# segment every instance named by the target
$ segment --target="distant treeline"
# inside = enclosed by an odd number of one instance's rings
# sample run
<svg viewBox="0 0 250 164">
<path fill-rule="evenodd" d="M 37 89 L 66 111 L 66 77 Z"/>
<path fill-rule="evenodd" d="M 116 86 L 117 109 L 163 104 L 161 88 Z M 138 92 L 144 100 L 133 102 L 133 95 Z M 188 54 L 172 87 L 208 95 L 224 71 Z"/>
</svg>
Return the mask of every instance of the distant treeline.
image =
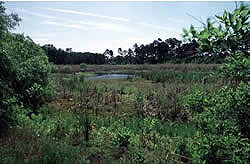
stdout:
<svg viewBox="0 0 250 164">
<path fill-rule="evenodd" d="M 68 48 L 65 50 L 59 48 L 59 49 L 50 44 L 42 46 L 49 58 L 49 61 L 58 64 L 79 64 L 83 63 L 90 64 L 142 64 L 173 63 L 221 63 L 225 57 L 218 56 L 200 55 L 198 53 L 198 43 L 194 40 L 190 41 L 186 43 L 175 38 L 169 38 L 164 41 L 160 38 L 150 43 L 145 45 L 143 44 L 139 46 L 136 44 L 131 48 L 127 50 L 123 50 L 120 48 L 118 48 L 118 55 L 114 55 L 113 51 L 108 49 L 102 54 L 98 53 L 83 52 L 73 52 L 71 48 Z"/>
<path fill-rule="evenodd" d="M 67 48 L 66 50 L 60 49 L 62 48 L 57 49 L 57 48 L 50 44 L 47 44 L 41 47 L 45 50 L 45 51 L 49 59 L 49 62 L 53 62 L 55 64 L 79 64 L 83 63 L 90 64 L 105 64 L 105 62 L 106 60 L 104 55 L 102 54 L 86 52 L 73 52 L 71 48 Z"/>
</svg>

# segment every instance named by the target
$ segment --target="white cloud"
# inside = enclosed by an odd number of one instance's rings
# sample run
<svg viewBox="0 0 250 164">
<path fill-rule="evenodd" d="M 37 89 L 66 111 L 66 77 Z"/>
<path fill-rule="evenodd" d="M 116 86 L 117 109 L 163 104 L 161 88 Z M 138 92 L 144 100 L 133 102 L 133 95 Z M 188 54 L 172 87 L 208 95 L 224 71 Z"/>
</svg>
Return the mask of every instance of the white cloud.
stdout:
<svg viewBox="0 0 250 164">
<path fill-rule="evenodd" d="M 161 30 L 176 31 L 175 29 L 171 28 L 161 25 L 154 24 L 150 23 L 142 22 L 140 22 L 136 24 L 141 25 L 148 27 Z"/>
<path fill-rule="evenodd" d="M 54 25 L 57 26 L 69 28 L 73 29 L 84 30 L 96 29 L 101 30 L 107 30 L 115 32 L 135 32 L 135 30 L 130 29 L 124 26 L 112 23 L 104 22 L 106 23 L 101 22 L 87 21 L 74 21 L 62 22 L 58 22 L 53 20 L 53 21 L 48 20 L 48 21 L 41 22 L 44 24 Z"/>
<path fill-rule="evenodd" d="M 44 18 L 49 19 L 56 19 L 56 17 L 44 14 L 34 12 L 23 9 L 18 8 L 14 8 L 15 10 L 20 12 L 35 16 Z"/>
<path fill-rule="evenodd" d="M 135 30 L 130 29 L 122 25 L 117 24 L 113 23 L 105 22 L 82 21 L 74 21 L 62 22 L 66 20 L 59 17 L 57 17 L 48 15 L 34 12 L 26 10 L 27 9 L 13 8 L 17 11 L 20 12 L 39 17 L 48 19 L 45 21 L 41 23 L 46 24 L 52 25 L 69 28 L 78 29 L 82 30 L 93 29 L 93 28 L 101 30 L 107 30 L 119 32 L 135 32 Z M 104 18 L 111 20 L 128 21 L 128 19 L 120 17 L 116 17 L 100 15 L 89 13 L 85 13 L 71 10 L 55 9 L 45 8 L 45 9 L 53 11 L 68 13 L 75 14 Z M 21 17 L 23 18 L 27 21 L 26 17 Z M 81 26 L 81 25 L 85 25 L 86 26 Z M 30 20 L 29 17 L 28 20 Z"/>
<path fill-rule="evenodd" d="M 59 23 L 55 21 L 45 21 L 41 23 L 46 24 L 53 25 L 63 27 L 77 29 L 85 29 L 81 26 L 76 24 L 63 23 Z"/>
<path fill-rule="evenodd" d="M 82 15 L 85 16 L 90 16 L 94 17 L 103 18 L 111 20 L 121 21 L 125 21 L 125 22 L 129 21 L 128 19 L 123 17 L 119 17 L 109 16 L 96 14 L 87 12 L 82 12 L 71 10 L 60 9 L 46 8 L 42 8 L 50 11 L 65 13 L 70 14 Z"/>
<path fill-rule="evenodd" d="M 185 23 L 184 19 L 180 19 L 172 18 L 168 17 L 167 20 L 169 22 L 171 22 L 175 24 L 184 24 Z"/>
<path fill-rule="evenodd" d="M 135 30 L 125 27 L 125 26 L 112 23 L 110 23 L 104 22 L 106 23 L 101 22 L 85 21 L 77 21 L 79 22 L 75 22 L 82 25 L 90 26 L 94 27 L 98 29 L 107 30 L 121 32 L 135 32 Z"/>
</svg>

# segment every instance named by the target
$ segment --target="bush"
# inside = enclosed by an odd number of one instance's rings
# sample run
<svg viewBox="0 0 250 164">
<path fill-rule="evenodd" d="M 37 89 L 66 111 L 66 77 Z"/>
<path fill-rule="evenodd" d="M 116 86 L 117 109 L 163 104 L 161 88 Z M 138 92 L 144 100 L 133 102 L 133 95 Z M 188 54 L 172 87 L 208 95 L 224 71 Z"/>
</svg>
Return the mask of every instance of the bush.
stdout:
<svg viewBox="0 0 250 164">
<path fill-rule="evenodd" d="M 63 73 L 71 73 L 71 69 L 70 66 L 64 66 L 63 69 Z"/>
<path fill-rule="evenodd" d="M 198 135 L 194 138 L 194 142 L 191 148 L 193 158 L 196 162 L 200 162 L 205 161 L 209 163 L 218 163 L 224 162 L 243 163 L 249 161 L 250 145 L 248 139 L 249 139 L 250 123 L 248 118 L 250 117 L 247 102 L 249 102 L 249 93 L 250 83 L 244 83 L 242 82 L 236 89 L 226 86 L 222 88 L 208 99 L 206 104 L 200 104 L 199 107 L 204 110 L 199 112 L 194 119 L 195 124 L 199 131 Z M 192 104 L 196 104 L 193 102 L 189 107 L 193 107 Z M 198 105 L 200 102 L 198 99 L 197 101 Z"/>
<path fill-rule="evenodd" d="M 57 68 L 55 64 L 54 63 L 50 63 L 51 67 L 51 73 L 57 73 Z"/>
<path fill-rule="evenodd" d="M 80 65 L 80 70 L 82 71 L 86 71 L 87 65 L 88 64 L 82 63 Z"/>
<path fill-rule="evenodd" d="M 200 163 L 204 162 L 209 163 L 248 163 L 249 161 L 250 145 L 246 139 L 241 139 L 241 138 L 234 135 L 228 135 L 212 134 L 208 134 L 210 135 L 195 137 L 193 141 L 193 142 L 190 147 L 191 147 L 191 151 L 194 164 L 195 163 Z"/>
<path fill-rule="evenodd" d="M 16 117 L 17 117 L 16 114 L 17 110 L 21 107 L 18 106 L 18 101 L 15 96 L 11 97 L 10 95 L 6 95 L 3 97 L 1 97 L 0 106 L 0 136 L 9 128 L 10 124 L 11 123 L 15 123 Z"/>
<path fill-rule="evenodd" d="M 29 102 L 28 102 L 30 106 L 31 106 L 34 113 L 37 114 L 38 114 L 37 109 L 42 103 L 43 102 L 42 100 L 43 96 L 44 98 L 45 92 L 41 85 L 40 84 L 34 83 L 30 88 L 26 90 L 26 97 L 28 98 Z"/>
<path fill-rule="evenodd" d="M 204 109 L 208 104 L 209 99 L 210 97 L 209 95 L 201 91 L 197 90 L 198 91 L 195 91 L 186 98 L 185 106 L 189 109 L 190 109 L 192 113 L 200 113 L 204 111 Z"/>
<path fill-rule="evenodd" d="M 13 116 L 13 110 L 12 106 L 15 106 L 15 109 L 21 109 L 23 105 L 27 107 L 31 106 L 33 109 L 37 108 L 41 104 L 44 90 L 47 86 L 49 82 L 50 66 L 47 57 L 42 49 L 32 41 L 29 37 L 25 37 L 22 35 L 17 34 L 5 33 L 4 38 L 1 42 L 0 53 L 0 68 L 1 72 L 0 79 L 1 82 L 0 95 L 1 100 L 0 105 L 0 119 L 8 122 L 11 120 L 15 120 L 15 116 Z M 16 104 L 13 100 L 16 99 Z"/>
<path fill-rule="evenodd" d="M 56 144 L 52 143 L 48 143 L 50 144 L 46 144 L 42 145 L 40 152 L 41 152 L 41 158 L 38 163 L 51 163 L 58 164 L 65 163 L 65 164 L 73 162 L 74 163 L 87 163 L 83 157 L 80 153 L 81 153 L 80 149 L 76 147 L 72 147 L 72 146 L 65 143 Z M 38 161 L 34 162 L 37 163 L 37 162 Z"/>
<path fill-rule="evenodd" d="M 239 52 L 229 57 L 228 56 L 225 60 L 225 63 L 220 67 L 220 71 L 221 75 L 228 79 L 237 84 L 239 84 L 240 81 L 242 81 L 246 82 L 250 80 L 250 59 L 246 57 L 244 57 L 244 54 L 240 52 Z"/>
<path fill-rule="evenodd" d="M 208 54 L 212 56 L 219 56 L 223 58 L 228 55 L 220 69 L 220 75 L 225 78 L 231 81 L 230 86 L 225 86 L 218 90 L 215 94 L 211 95 L 198 94 L 199 98 L 197 98 L 197 94 L 191 95 L 192 101 L 190 101 L 188 106 L 198 112 L 195 116 L 194 120 L 195 124 L 198 129 L 198 133 L 189 147 L 192 154 L 194 164 L 195 163 L 249 163 L 250 159 L 250 145 L 249 141 L 250 137 L 249 133 L 250 129 L 249 122 L 250 113 L 249 109 L 250 85 L 249 80 L 250 76 L 249 43 L 249 20 L 250 12 L 249 7 L 242 3 L 239 7 L 235 9 L 232 13 L 225 11 L 222 16 L 216 16 L 217 20 L 219 20 L 219 26 L 214 26 L 214 23 L 209 19 L 207 19 L 206 26 L 205 25 L 201 31 L 196 31 L 192 25 L 189 31 L 184 30 L 184 37 L 197 40 L 199 45 L 199 53 Z"/>
</svg>

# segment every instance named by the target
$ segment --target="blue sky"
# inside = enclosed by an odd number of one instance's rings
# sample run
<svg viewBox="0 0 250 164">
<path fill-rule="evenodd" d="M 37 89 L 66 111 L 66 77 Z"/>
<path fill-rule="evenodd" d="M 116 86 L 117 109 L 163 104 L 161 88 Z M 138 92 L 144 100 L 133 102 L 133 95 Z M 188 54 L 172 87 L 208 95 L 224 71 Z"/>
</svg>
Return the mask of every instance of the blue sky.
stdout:
<svg viewBox="0 0 250 164">
<path fill-rule="evenodd" d="M 215 14 L 222 14 L 225 9 L 232 11 L 235 7 L 235 2 L 147 2 L 130 2 L 125 2 L 4 2 L 8 12 L 15 12 L 23 19 L 19 26 L 13 32 L 23 33 L 30 36 L 35 42 L 41 45 L 48 44 L 52 44 L 59 48 L 64 48 L 71 47 L 75 51 L 79 51 L 86 52 L 86 51 L 102 53 L 107 49 L 112 49 L 116 55 L 119 47 L 126 49 L 132 47 L 134 43 L 142 44 L 149 43 L 158 38 L 160 38 L 164 40 L 171 37 L 181 38 L 182 27 L 188 27 L 192 24 L 198 28 L 202 26 L 199 22 L 192 17 L 192 16 L 205 21 L 207 17 L 211 17 Z"/>
</svg>

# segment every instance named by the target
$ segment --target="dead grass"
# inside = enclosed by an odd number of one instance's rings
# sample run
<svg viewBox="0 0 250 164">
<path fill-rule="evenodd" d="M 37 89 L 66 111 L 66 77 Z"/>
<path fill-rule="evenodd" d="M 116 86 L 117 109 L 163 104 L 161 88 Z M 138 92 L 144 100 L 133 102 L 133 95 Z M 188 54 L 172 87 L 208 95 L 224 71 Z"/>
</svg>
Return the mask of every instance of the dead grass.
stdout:
<svg viewBox="0 0 250 164">
<path fill-rule="evenodd" d="M 96 73 L 101 72 L 99 73 L 108 72 L 115 72 L 119 73 L 134 72 L 142 71 L 157 70 L 161 69 L 179 71 L 185 71 L 183 72 L 192 71 L 204 71 L 202 72 L 214 71 L 219 68 L 219 64 L 154 64 L 156 65 L 150 64 L 144 64 L 140 65 L 87 65 L 86 72 L 94 72 Z M 70 73 L 79 72 L 81 72 L 80 67 L 80 65 L 56 65 L 56 72 L 61 73 L 63 73 L 66 66 L 69 66 L 70 68 Z"/>
</svg>

